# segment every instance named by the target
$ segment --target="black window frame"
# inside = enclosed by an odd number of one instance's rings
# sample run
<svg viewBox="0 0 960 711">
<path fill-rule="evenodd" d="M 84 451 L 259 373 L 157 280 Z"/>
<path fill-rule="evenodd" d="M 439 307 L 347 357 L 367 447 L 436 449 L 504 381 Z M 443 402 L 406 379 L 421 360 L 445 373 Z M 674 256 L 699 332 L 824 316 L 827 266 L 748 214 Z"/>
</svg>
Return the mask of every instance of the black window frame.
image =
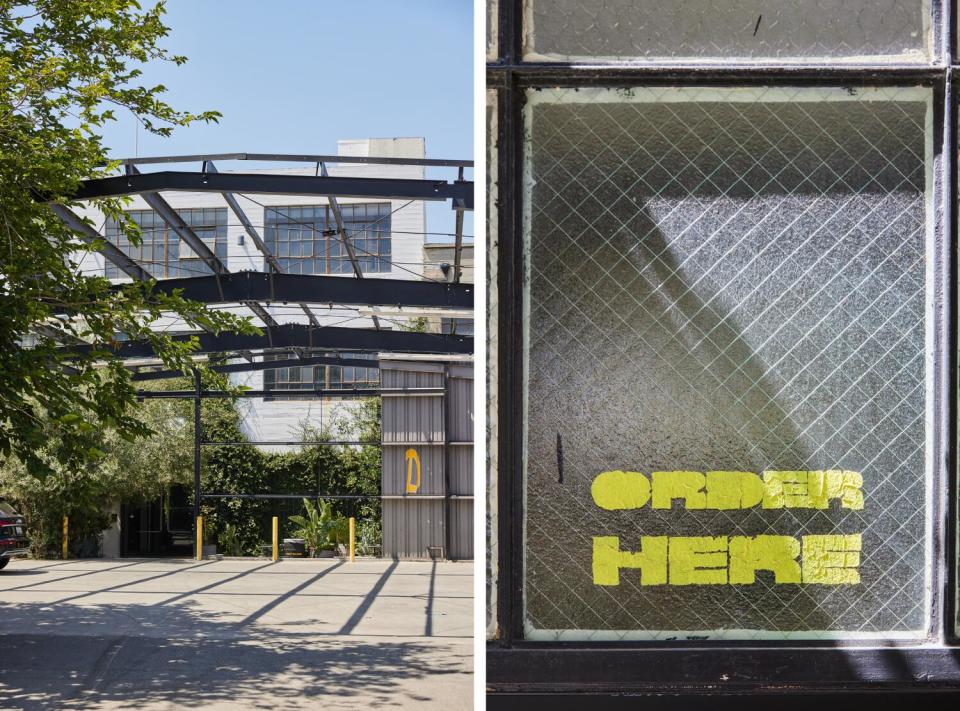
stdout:
<svg viewBox="0 0 960 711">
<path fill-rule="evenodd" d="M 264 241 L 270 253 L 274 255 L 283 268 L 284 272 L 298 274 L 334 274 L 353 275 L 353 267 L 341 240 L 331 206 L 327 203 L 298 205 L 269 205 L 264 207 Z M 340 203 L 340 209 L 347 235 L 354 248 L 357 260 L 363 273 L 387 274 L 393 271 L 392 255 L 392 203 L 384 201 L 356 203 Z M 296 240 L 282 239 L 280 231 L 285 227 L 289 229 L 296 227 L 300 238 Z M 372 207 L 376 213 L 372 220 L 355 218 L 358 207 L 366 213 Z M 290 212 L 312 210 L 314 215 L 312 220 Z M 297 242 L 299 255 L 289 254 L 290 242 Z M 312 245 L 311 254 L 304 255 L 302 245 Z M 321 261 L 325 267 L 318 271 L 312 265 Z M 374 225 L 374 229 L 359 229 L 355 226 Z M 303 234 L 310 234 L 310 239 L 305 239 Z M 370 249 L 371 245 L 376 247 L 376 252 Z"/>
<path fill-rule="evenodd" d="M 107 239 L 142 266 L 144 270 L 159 279 L 190 277 L 213 273 L 209 265 L 196 255 L 183 257 L 184 250 L 192 252 L 188 245 L 182 241 L 177 233 L 151 208 L 133 208 L 123 211 L 127 216 L 137 221 L 142 215 L 151 214 L 153 227 L 141 227 L 141 244 L 135 247 L 131 244 L 127 235 L 120 230 L 119 223 L 112 219 L 107 220 L 104 227 L 104 234 Z M 174 211 L 207 244 L 220 260 L 226 263 L 228 259 L 228 231 L 229 221 L 227 208 L 218 206 L 182 207 Z M 128 276 L 115 264 L 105 260 L 104 276 L 109 279 L 123 279 Z M 162 244 L 163 260 L 159 262 L 143 253 L 146 248 L 152 250 Z M 206 213 L 213 213 L 213 223 L 204 220 Z M 206 235 L 212 230 L 214 234 L 212 243 Z M 176 246 L 176 257 L 172 256 L 172 246 Z"/>
<path fill-rule="evenodd" d="M 265 395 L 264 401 L 304 401 L 321 398 L 306 395 L 317 389 L 333 390 L 338 389 L 377 389 L 380 384 L 380 371 L 377 367 L 365 368 L 354 366 L 318 365 L 314 366 L 293 366 L 263 370 L 263 390 L 272 394 Z M 343 353 L 342 357 L 356 359 L 373 358 L 372 354 L 358 353 Z M 266 354 L 264 360 L 282 360 L 290 358 L 288 353 Z M 290 378 L 292 371 L 297 371 L 301 377 L 308 371 L 313 374 L 312 380 Z M 285 378 L 278 382 L 281 375 Z"/>
<path fill-rule="evenodd" d="M 789 65 L 729 60 L 716 64 L 566 63 L 523 60 L 524 0 L 499 0 L 490 31 L 496 35 L 486 67 L 486 88 L 496 94 L 496 144 L 490 149 L 495 158 L 496 204 L 491 206 L 497 231 L 488 238 L 497 245 L 496 313 L 498 382 L 497 387 L 497 472 L 496 526 L 495 635 L 487 641 L 487 689 L 490 694 L 506 696 L 519 693 L 622 693 L 723 694 L 791 689 L 800 692 L 901 690 L 960 688 L 960 641 L 957 622 L 957 289 L 957 145 L 956 56 L 957 12 L 953 0 L 929 1 L 931 44 L 929 63 L 877 64 L 794 62 Z M 719 88 L 772 85 L 793 86 L 888 87 L 923 86 L 933 90 L 933 103 L 935 271 L 934 410 L 933 586 L 930 631 L 936 642 L 847 640 L 833 641 L 732 641 L 539 642 L 523 639 L 524 423 L 524 282 L 525 278 L 523 176 L 525 95 L 528 90 L 546 87 L 714 86 Z"/>
</svg>

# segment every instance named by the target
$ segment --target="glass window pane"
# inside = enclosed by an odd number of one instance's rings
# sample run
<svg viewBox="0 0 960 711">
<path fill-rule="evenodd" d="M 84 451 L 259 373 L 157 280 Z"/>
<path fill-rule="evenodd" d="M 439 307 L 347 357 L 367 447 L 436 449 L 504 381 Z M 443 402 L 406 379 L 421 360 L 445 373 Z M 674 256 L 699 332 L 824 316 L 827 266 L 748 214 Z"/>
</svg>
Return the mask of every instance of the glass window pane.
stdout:
<svg viewBox="0 0 960 711">
<path fill-rule="evenodd" d="M 932 192 L 930 91 L 922 89 L 761 89 L 545 90 L 528 94 L 526 171 L 528 278 L 525 630 L 531 639 L 734 637 L 919 636 L 927 625 L 928 471 L 925 419 L 930 419 L 925 340 L 932 333 L 926 317 L 932 273 L 926 204 Z"/>
<path fill-rule="evenodd" d="M 770 3 L 754 0 L 689 0 L 668 4 L 630 0 L 610 0 L 600 3 L 577 0 L 525 0 L 526 59 L 562 61 L 644 59 L 683 60 L 746 58 L 760 60 L 778 60 L 827 58 L 866 62 L 880 58 L 907 61 L 928 61 L 930 13 L 929 4 L 920 0 L 824 0 Z"/>
</svg>

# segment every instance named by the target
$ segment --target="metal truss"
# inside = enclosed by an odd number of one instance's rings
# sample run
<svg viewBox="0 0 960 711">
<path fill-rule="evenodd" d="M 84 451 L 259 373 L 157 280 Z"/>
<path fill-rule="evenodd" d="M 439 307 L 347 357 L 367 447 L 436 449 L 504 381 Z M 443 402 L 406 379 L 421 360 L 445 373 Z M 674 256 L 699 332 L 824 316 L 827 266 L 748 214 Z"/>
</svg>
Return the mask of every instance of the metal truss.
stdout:
<svg viewBox="0 0 960 711">
<path fill-rule="evenodd" d="M 125 158 L 120 160 L 121 165 L 138 165 L 198 162 L 220 160 L 260 161 L 269 162 L 337 163 L 348 164 L 406 165 L 432 167 L 473 167 L 473 161 L 465 160 L 435 159 L 424 159 L 393 157 L 345 156 L 332 155 L 240 153 L 204 154 L 194 154 L 170 156 Z"/>
<path fill-rule="evenodd" d="M 261 371 L 290 367 L 303 367 L 319 365 L 372 368 L 379 368 L 379 360 L 375 359 L 343 358 L 328 355 L 323 356 L 292 358 L 282 360 L 260 361 L 208 366 L 208 370 L 220 373 L 231 373 Z M 162 380 L 182 376 L 181 371 L 167 370 L 150 370 L 134 373 L 130 380 L 137 381 Z"/>
<path fill-rule="evenodd" d="M 297 303 L 314 330 L 323 328 L 308 304 L 359 306 L 409 306 L 445 308 L 473 308 L 472 287 L 391 279 L 365 279 L 353 246 L 348 237 L 337 197 L 371 197 L 416 200 L 449 200 L 457 212 L 455 280 L 459 281 L 463 210 L 472 208 L 472 182 L 464 181 L 464 169 L 473 166 L 472 161 L 307 155 L 230 153 L 225 154 L 132 158 L 122 160 L 124 176 L 85 181 L 74 198 L 80 200 L 139 193 L 173 233 L 200 258 L 213 274 L 209 276 L 156 280 L 155 289 L 166 294 L 182 288 L 184 297 L 207 303 L 237 303 L 249 309 L 267 327 L 267 346 L 273 347 L 277 329 L 282 327 L 265 304 L 278 303 Z M 256 193 L 322 196 L 327 199 L 336 221 L 338 233 L 353 268 L 355 279 L 284 274 L 279 262 L 237 200 L 237 193 Z M 186 190 L 196 192 L 219 192 L 263 257 L 269 273 L 251 272 L 231 274 L 228 267 L 180 216 L 160 194 L 164 190 Z M 326 162 L 449 167 L 458 170 L 456 181 L 331 177 L 326 170 Z M 53 211 L 88 244 L 97 248 L 105 259 L 136 281 L 152 281 L 151 274 L 65 205 L 52 204 Z M 220 173 L 214 160 L 316 162 L 318 176 Z M 201 162 L 200 172 L 172 172 L 142 173 L 137 165 L 196 162 Z M 369 316 L 378 331 L 381 327 L 377 314 Z"/>
<path fill-rule="evenodd" d="M 338 276 L 251 272 L 238 272 L 220 276 L 203 276 L 167 279 L 156 281 L 155 290 L 165 293 L 181 290 L 184 298 L 209 303 L 272 302 L 306 304 L 365 306 L 411 306 L 431 308 L 473 308 L 473 284 L 453 284 L 394 279 L 359 279 Z"/>
<path fill-rule="evenodd" d="M 147 281 L 151 279 L 151 275 L 132 259 L 66 206 L 58 204 L 51 204 L 51 209 L 65 224 L 75 232 L 89 245 L 96 245 L 105 258 L 116 266 L 122 271 L 136 281 Z"/>
<path fill-rule="evenodd" d="M 340 197 L 440 201 L 451 199 L 462 203 L 466 209 L 473 209 L 473 182 L 449 182 L 440 180 L 344 177 L 165 171 L 151 173 L 141 173 L 83 181 L 73 199 L 82 200 L 137 194 L 144 195 L 165 191 L 271 194 L 314 196 L 336 195 Z"/>
<path fill-rule="evenodd" d="M 175 341 L 182 342 L 196 339 L 198 347 L 193 354 L 232 352 L 244 350 L 318 348 L 358 352 L 398 352 L 433 354 L 473 354 L 473 338 L 443 334 L 333 327 L 316 328 L 300 324 L 284 324 L 269 329 L 263 335 L 245 335 L 233 333 L 182 333 L 171 336 Z M 72 354 L 109 353 L 124 359 L 152 357 L 156 355 L 149 341 L 125 341 L 108 350 L 104 347 L 85 344 L 64 346 L 60 349 L 68 356 Z"/>
<path fill-rule="evenodd" d="M 173 333 L 174 341 L 196 341 L 195 357 L 244 358 L 242 363 L 216 363 L 208 366 L 213 372 L 232 373 L 320 365 L 379 368 L 377 359 L 340 357 L 336 351 L 360 353 L 473 354 L 473 339 L 455 335 L 383 330 L 377 313 L 367 313 L 376 329 L 323 327 L 309 305 L 473 310 L 473 285 L 365 277 L 345 225 L 338 197 L 408 200 L 449 200 L 456 213 L 455 282 L 459 282 L 464 210 L 473 208 L 473 183 L 464 180 L 464 169 L 473 166 L 473 162 L 423 159 L 237 153 L 123 159 L 125 175 L 82 182 L 74 201 L 139 194 L 176 236 L 194 252 L 212 273 L 204 276 L 155 280 L 150 273 L 65 205 L 50 205 L 56 216 L 132 280 L 150 283 L 158 293 L 180 293 L 186 298 L 208 304 L 237 304 L 250 310 L 265 326 L 262 336 L 230 333 Z M 352 266 L 354 277 L 287 274 L 236 198 L 241 193 L 320 196 L 327 200 L 336 222 L 337 232 Z M 161 191 L 218 192 L 265 260 L 266 272 L 233 272 L 162 197 Z M 236 445 L 240 442 L 201 442 L 200 410 L 203 398 L 237 397 L 235 392 L 204 390 L 199 371 L 194 370 L 192 391 L 138 391 L 139 399 L 190 398 L 194 405 L 194 517 L 199 516 L 201 501 L 220 498 L 302 498 L 292 494 L 225 494 L 201 491 L 201 445 Z M 457 168 L 456 181 L 437 180 L 330 177 L 327 162 Z M 249 160 L 316 163 L 317 176 L 219 173 L 215 160 Z M 68 341 L 59 348 L 66 356 L 86 354 L 118 357 L 128 362 L 156 356 L 149 341 L 123 341 L 112 348 Z M 376 387 L 283 391 L 284 397 L 359 399 L 410 391 Z M 278 323 L 268 309 L 270 304 L 298 304 L 310 325 Z M 200 172 L 165 171 L 141 174 L 138 165 L 196 162 L 202 163 Z M 133 373 L 135 382 L 173 378 L 183 373 L 169 369 Z M 381 498 L 374 496 L 323 494 L 318 486 L 312 497 L 339 499 Z M 255 360 L 253 352 L 296 355 L 284 360 Z M 272 390 L 245 390 L 239 397 L 260 398 L 278 394 Z M 352 446 L 367 443 L 340 441 L 323 444 Z M 418 394 L 438 391 L 420 387 Z"/>
</svg>

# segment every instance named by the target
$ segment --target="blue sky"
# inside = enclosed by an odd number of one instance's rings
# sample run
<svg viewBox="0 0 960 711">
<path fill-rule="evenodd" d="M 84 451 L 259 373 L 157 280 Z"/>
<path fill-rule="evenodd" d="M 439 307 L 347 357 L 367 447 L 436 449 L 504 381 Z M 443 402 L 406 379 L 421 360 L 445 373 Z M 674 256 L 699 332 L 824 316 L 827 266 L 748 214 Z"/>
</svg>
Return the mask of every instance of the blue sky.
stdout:
<svg viewBox="0 0 960 711">
<path fill-rule="evenodd" d="M 344 138 L 423 136 L 429 158 L 473 159 L 473 1 L 464 0 L 169 0 L 166 23 L 172 30 L 163 46 L 191 59 L 185 66 L 151 65 L 145 68 L 145 82 L 168 86 L 167 101 L 181 110 L 217 110 L 224 115 L 219 123 L 179 129 L 167 140 L 138 130 L 132 118 L 122 115 L 104 130 L 104 140 L 113 156 L 232 152 L 336 154 L 336 140 Z M 453 216 L 448 205 L 428 204 L 428 231 L 453 231 Z M 430 172 L 430 176 L 453 178 L 452 171 Z M 464 232 L 472 235 L 472 219 L 468 212 Z"/>
</svg>

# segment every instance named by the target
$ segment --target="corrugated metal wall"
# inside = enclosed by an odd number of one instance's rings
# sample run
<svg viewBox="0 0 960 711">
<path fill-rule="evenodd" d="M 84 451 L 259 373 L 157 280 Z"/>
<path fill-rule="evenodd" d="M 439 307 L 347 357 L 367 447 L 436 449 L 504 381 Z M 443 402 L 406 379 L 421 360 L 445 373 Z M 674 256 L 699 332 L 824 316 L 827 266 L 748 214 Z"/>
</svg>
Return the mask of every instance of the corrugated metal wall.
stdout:
<svg viewBox="0 0 960 711">
<path fill-rule="evenodd" d="M 428 558 L 441 552 L 446 559 L 473 559 L 473 369 L 471 365 L 382 360 L 380 365 L 383 389 L 430 389 L 435 392 L 384 393 L 382 412 L 383 462 L 382 488 L 383 496 L 383 554 L 393 558 Z M 419 485 L 415 492 L 407 492 L 408 476 L 416 481 L 415 464 L 407 459 L 408 450 L 413 450 L 420 464 Z"/>
</svg>

